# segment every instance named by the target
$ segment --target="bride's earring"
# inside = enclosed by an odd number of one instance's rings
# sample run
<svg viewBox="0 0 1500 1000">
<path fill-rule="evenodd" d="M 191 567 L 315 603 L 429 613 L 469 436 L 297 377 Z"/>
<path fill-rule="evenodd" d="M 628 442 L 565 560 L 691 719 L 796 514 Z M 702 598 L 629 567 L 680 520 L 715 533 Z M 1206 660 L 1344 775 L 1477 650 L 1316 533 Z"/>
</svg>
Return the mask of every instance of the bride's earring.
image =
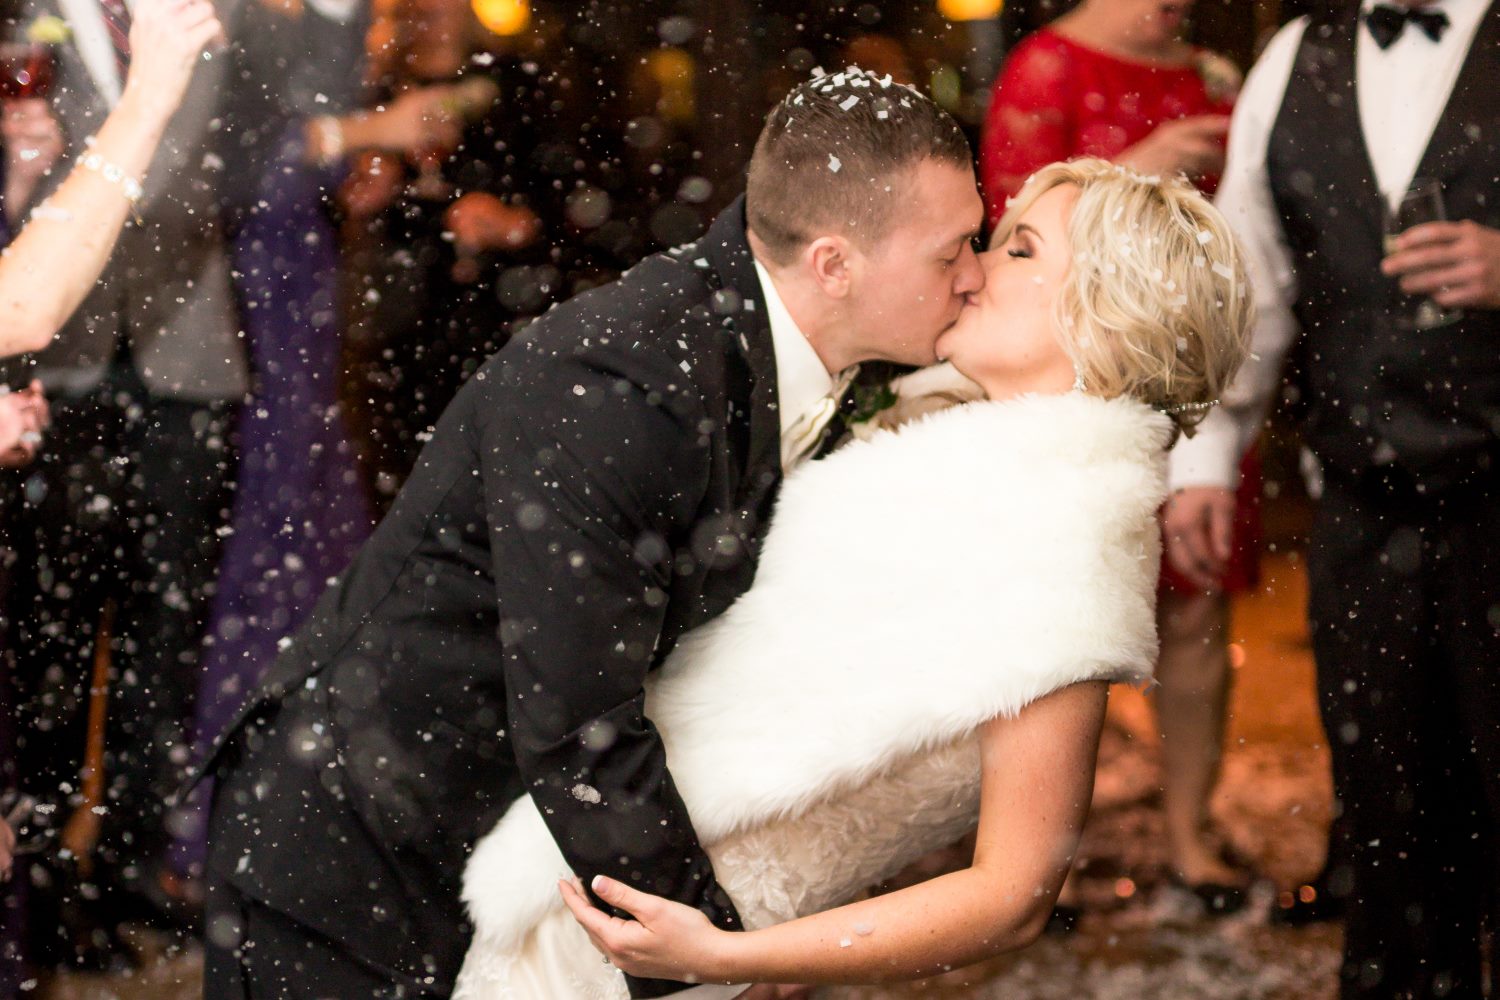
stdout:
<svg viewBox="0 0 1500 1000">
<path fill-rule="evenodd" d="M 1075 379 L 1071 389 L 1076 392 L 1082 392 L 1086 391 L 1086 387 L 1083 374 L 1080 369 L 1075 368 Z"/>
</svg>

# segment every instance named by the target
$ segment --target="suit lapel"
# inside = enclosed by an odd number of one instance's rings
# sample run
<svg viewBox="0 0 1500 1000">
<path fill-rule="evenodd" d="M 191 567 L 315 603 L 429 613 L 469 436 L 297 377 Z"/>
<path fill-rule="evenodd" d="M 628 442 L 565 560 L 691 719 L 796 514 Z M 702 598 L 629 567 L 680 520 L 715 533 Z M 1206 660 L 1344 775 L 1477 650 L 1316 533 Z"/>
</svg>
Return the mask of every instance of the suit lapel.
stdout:
<svg viewBox="0 0 1500 1000">
<path fill-rule="evenodd" d="M 742 195 L 719 215 L 699 245 L 712 273 L 716 276 L 721 300 L 715 309 L 722 314 L 721 325 L 726 335 L 735 337 L 751 372 L 750 415 L 750 439 L 746 480 L 741 491 L 747 499 L 766 483 L 768 471 L 773 483 L 780 480 L 780 420 L 778 406 L 777 370 L 767 311 L 746 235 L 744 199 Z"/>
</svg>

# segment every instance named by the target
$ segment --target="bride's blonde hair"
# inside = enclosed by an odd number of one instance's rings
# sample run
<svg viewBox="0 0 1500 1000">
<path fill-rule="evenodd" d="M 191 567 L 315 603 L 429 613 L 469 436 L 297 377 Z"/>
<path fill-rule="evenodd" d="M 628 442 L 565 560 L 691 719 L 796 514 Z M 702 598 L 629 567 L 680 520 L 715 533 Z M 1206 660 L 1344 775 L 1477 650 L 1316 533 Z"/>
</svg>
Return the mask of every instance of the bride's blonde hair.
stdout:
<svg viewBox="0 0 1500 1000">
<path fill-rule="evenodd" d="M 1085 392 L 1106 397 L 1131 396 L 1165 411 L 1188 435 L 1228 386 L 1247 354 L 1254 305 L 1240 247 L 1222 214 L 1185 179 L 1148 177 L 1094 157 L 1045 166 L 1030 178 L 1009 205 L 992 238 L 992 248 L 1006 243 L 1018 219 L 1043 193 L 1062 185 L 1076 185 L 1080 192 L 1067 226 L 1075 258 L 1057 302 L 1057 325 Z"/>
</svg>

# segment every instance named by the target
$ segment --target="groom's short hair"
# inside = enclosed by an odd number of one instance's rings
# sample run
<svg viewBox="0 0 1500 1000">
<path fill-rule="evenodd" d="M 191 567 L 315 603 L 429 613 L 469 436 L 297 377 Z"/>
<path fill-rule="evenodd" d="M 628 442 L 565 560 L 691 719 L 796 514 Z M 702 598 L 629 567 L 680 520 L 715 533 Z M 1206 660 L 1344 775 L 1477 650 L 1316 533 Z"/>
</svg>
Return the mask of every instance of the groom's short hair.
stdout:
<svg viewBox="0 0 1500 1000">
<path fill-rule="evenodd" d="M 908 174 L 927 158 L 972 171 L 973 161 L 969 143 L 952 117 L 914 89 L 852 66 L 842 72 L 818 75 L 794 88 L 770 113 L 756 144 L 749 166 L 746 203 L 748 225 L 776 263 L 789 263 L 803 246 L 820 236 L 838 234 L 851 237 L 867 248 L 885 237 L 902 206 L 909 203 Z"/>
</svg>

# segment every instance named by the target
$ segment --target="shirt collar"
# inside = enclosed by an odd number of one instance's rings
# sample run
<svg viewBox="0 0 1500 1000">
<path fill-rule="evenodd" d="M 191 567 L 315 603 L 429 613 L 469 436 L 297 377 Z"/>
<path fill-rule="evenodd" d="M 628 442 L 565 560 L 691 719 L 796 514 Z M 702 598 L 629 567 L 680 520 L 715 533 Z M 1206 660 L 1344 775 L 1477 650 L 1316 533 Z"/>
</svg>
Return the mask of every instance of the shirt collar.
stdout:
<svg viewBox="0 0 1500 1000">
<path fill-rule="evenodd" d="M 770 328 L 777 373 L 778 409 L 781 433 L 785 435 L 803 415 L 811 411 L 834 390 L 836 383 L 786 307 L 769 273 L 757 259 L 755 266 L 762 290 Z"/>
</svg>

